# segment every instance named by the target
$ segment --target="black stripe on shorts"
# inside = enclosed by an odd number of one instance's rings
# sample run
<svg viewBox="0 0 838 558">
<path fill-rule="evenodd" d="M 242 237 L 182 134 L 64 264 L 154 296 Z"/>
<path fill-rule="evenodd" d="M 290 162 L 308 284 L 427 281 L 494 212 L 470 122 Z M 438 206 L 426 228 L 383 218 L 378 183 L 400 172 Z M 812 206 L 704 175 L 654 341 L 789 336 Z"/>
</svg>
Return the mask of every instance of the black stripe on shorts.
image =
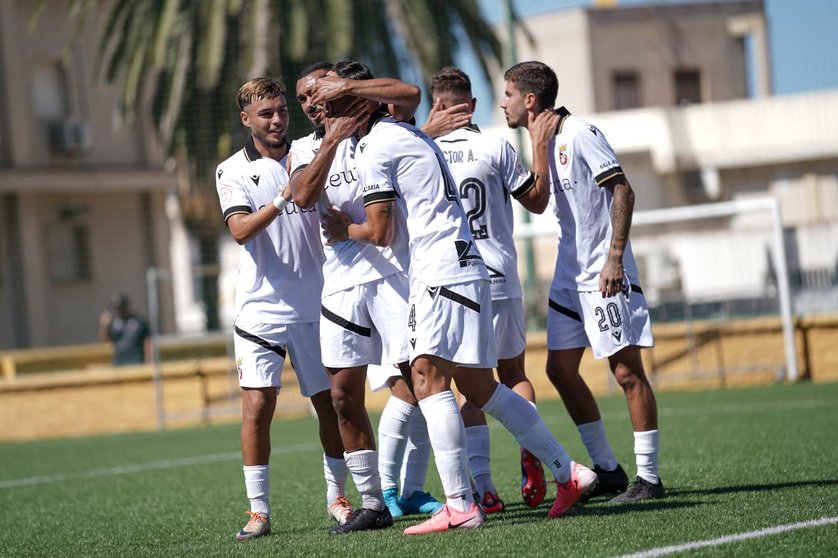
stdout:
<svg viewBox="0 0 838 558">
<path fill-rule="evenodd" d="M 272 351 L 284 359 L 286 356 L 286 349 L 279 345 L 274 345 L 267 341 L 251 333 L 245 331 L 234 325 L 234 330 L 236 334 L 245 339 Z"/>
<path fill-rule="evenodd" d="M 549 298 L 549 307 L 553 310 L 580 322 L 582 322 L 581 316 L 576 312 L 568 308 L 562 306 L 553 300 Z"/>
<path fill-rule="evenodd" d="M 330 321 L 352 332 L 365 337 L 371 337 L 371 328 L 365 327 L 350 321 L 337 315 L 321 305 L 321 315 Z"/>
<path fill-rule="evenodd" d="M 439 294 L 468 308 L 476 312 L 480 313 L 480 304 L 466 297 L 444 287 L 440 287 Z"/>
</svg>

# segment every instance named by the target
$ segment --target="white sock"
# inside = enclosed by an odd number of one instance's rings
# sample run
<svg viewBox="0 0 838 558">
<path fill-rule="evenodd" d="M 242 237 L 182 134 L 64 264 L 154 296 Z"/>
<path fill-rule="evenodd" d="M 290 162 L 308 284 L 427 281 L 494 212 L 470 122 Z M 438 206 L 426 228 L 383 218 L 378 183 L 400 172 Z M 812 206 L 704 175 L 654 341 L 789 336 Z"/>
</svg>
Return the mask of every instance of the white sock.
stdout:
<svg viewBox="0 0 838 558">
<path fill-rule="evenodd" d="M 267 463 L 266 465 L 244 466 L 243 467 L 247 496 L 250 502 L 250 511 L 255 513 L 270 514 L 269 496 L 270 486 L 270 467 Z"/>
<path fill-rule="evenodd" d="M 398 487 L 399 474 L 405 454 L 407 439 L 408 424 L 416 407 L 394 396 L 390 396 L 382 413 L 378 428 L 378 440 L 379 470 L 381 481 L 381 488 L 385 490 Z"/>
<path fill-rule="evenodd" d="M 419 405 L 426 420 L 430 439 L 434 452 L 435 460 L 447 502 L 462 513 L 468 511 L 472 499 L 469 478 L 465 430 L 453 392 L 447 390 L 420 400 Z"/>
<path fill-rule="evenodd" d="M 614 454 L 607 437 L 603 421 L 600 419 L 593 422 L 577 425 L 581 440 L 585 446 L 592 460 L 593 465 L 598 465 L 606 471 L 613 471 L 617 468 L 618 462 Z"/>
<path fill-rule="evenodd" d="M 362 500 L 362 507 L 378 511 L 384 509 L 384 504 L 378 468 L 377 452 L 373 450 L 359 450 L 344 454 L 346 464 Z"/>
<path fill-rule="evenodd" d="M 408 426 L 408 435 L 401 472 L 402 476 L 402 495 L 408 498 L 415 492 L 424 492 L 424 486 L 428 470 L 431 447 L 426 420 L 420 408 L 416 407 Z"/>
<path fill-rule="evenodd" d="M 467 443 L 470 470 L 475 482 L 478 494 L 483 495 L 485 492 L 498 493 L 493 483 L 490 466 L 490 442 L 489 427 L 486 425 L 476 425 L 465 428 Z"/>
<path fill-rule="evenodd" d="M 324 454 L 323 459 L 324 474 L 327 489 L 326 494 L 327 505 L 335 501 L 337 498 L 345 496 L 345 485 L 349 472 L 344 459 L 331 457 Z"/>
<path fill-rule="evenodd" d="M 495 418 L 515 437 L 519 444 L 541 460 L 550 470 L 557 482 L 563 483 L 569 480 L 571 472 L 571 459 L 565 450 L 553 436 L 533 406 L 527 401 L 502 384 L 498 384 L 496 389 L 492 396 L 482 409 L 485 413 Z"/>
<path fill-rule="evenodd" d="M 657 484 L 659 480 L 658 471 L 659 435 L 659 430 L 654 430 L 643 432 L 634 432 L 634 450 L 636 458 L 637 470 L 638 476 L 653 484 Z"/>
</svg>

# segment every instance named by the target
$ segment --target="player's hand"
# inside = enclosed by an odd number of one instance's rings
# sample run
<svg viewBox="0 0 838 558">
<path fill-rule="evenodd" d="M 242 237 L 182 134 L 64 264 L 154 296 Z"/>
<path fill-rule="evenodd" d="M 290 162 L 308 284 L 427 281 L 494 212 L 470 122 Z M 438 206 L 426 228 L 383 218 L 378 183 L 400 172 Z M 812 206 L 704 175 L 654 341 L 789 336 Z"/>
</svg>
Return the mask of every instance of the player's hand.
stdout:
<svg viewBox="0 0 838 558">
<path fill-rule="evenodd" d="M 613 296 L 620 292 L 624 287 L 624 281 L 625 275 L 621 257 L 609 255 L 600 275 L 599 282 L 599 289 L 604 299 L 605 298 Z"/>
<path fill-rule="evenodd" d="M 326 76 L 315 79 L 313 83 L 313 87 L 310 99 L 310 102 L 315 105 L 324 106 L 326 102 L 334 100 L 348 94 L 347 80 L 334 76 Z"/>
<path fill-rule="evenodd" d="M 444 135 L 469 124 L 471 120 L 472 114 L 471 108 L 469 103 L 464 103 L 444 108 L 442 102 L 437 99 L 432 107 L 427 119 L 425 123 L 422 127 L 422 131 L 431 138 L 439 137 Z"/>
<path fill-rule="evenodd" d="M 348 230 L 349 226 L 352 222 L 351 218 L 334 205 L 329 207 L 328 212 L 324 212 L 320 214 L 320 222 L 328 246 L 343 241 L 348 240 Z"/>
<path fill-rule="evenodd" d="M 323 119 L 323 123 L 326 137 L 340 141 L 353 135 L 358 129 L 360 125 L 368 119 L 369 115 L 369 102 L 361 98 L 356 98 L 346 108 L 341 115 L 328 115 Z"/>
<path fill-rule="evenodd" d="M 530 112 L 528 115 L 528 130 L 533 145 L 543 145 L 549 142 L 555 135 L 560 118 L 558 113 L 550 107 L 537 115 Z"/>
<path fill-rule="evenodd" d="M 286 201 L 291 202 L 292 200 L 292 194 L 290 186 L 286 185 L 284 187 L 280 187 L 277 192 L 277 195 L 281 195 Z"/>
</svg>

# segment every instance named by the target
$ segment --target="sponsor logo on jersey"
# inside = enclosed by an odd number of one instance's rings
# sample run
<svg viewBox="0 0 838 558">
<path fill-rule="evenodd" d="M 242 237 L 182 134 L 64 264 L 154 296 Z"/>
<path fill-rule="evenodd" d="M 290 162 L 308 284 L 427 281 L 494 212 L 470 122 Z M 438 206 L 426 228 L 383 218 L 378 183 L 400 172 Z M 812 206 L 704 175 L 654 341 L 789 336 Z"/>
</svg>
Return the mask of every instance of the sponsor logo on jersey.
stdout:
<svg viewBox="0 0 838 558">
<path fill-rule="evenodd" d="M 357 170 L 354 168 L 349 169 L 334 173 L 329 176 L 325 189 L 338 187 L 342 184 L 351 184 L 358 181 Z"/>
<path fill-rule="evenodd" d="M 479 253 L 476 248 L 473 241 L 455 240 L 455 246 L 457 251 L 457 255 L 460 267 L 465 267 L 477 265 L 485 265 L 480 254 Z"/>
<path fill-rule="evenodd" d="M 528 176 L 530 172 L 524 167 L 522 163 L 518 160 L 515 167 L 515 171 L 519 176 L 524 177 Z M 505 189 L 503 193 L 507 193 Z"/>
<path fill-rule="evenodd" d="M 250 177 L 253 181 L 258 187 L 260 179 L 260 175 L 251 175 Z"/>
<path fill-rule="evenodd" d="M 217 175 L 218 179 L 220 179 L 224 171 L 224 169 L 220 168 L 217 171 Z"/>
<path fill-rule="evenodd" d="M 565 166 L 568 162 L 567 144 L 561 144 L 559 150 L 559 157 L 560 163 Z"/>
</svg>

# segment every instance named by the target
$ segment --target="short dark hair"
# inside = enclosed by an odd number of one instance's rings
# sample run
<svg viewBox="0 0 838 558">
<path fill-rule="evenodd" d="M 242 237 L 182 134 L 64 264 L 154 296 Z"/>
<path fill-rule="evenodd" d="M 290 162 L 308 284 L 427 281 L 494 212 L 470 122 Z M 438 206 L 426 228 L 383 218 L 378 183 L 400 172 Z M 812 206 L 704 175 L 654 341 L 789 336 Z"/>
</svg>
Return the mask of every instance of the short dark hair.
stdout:
<svg viewBox="0 0 838 558">
<path fill-rule="evenodd" d="M 442 91 L 464 94 L 471 97 L 471 81 L 467 74 L 460 69 L 452 66 L 447 66 L 438 71 L 432 78 L 430 90 L 432 95 Z"/>
<path fill-rule="evenodd" d="M 543 63 L 535 61 L 528 61 L 516 64 L 507 70 L 504 75 L 505 80 L 513 83 L 522 94 L 533 93 L 543 108 L 554 107 L 559 87 L 558 79 L 555 73 L 550 67 Z"/>
<path fill-rule="evenodd" d="M 373 79 L 374 77 L 369 67 L 362 63 L 356 60 L 343 60 L 335 63 L 333 69 L 334 72 L 340 77 L 345 79 L 362 80 L 366 80 Z"/>
<path fill-rule="evenodd" d="M 256 101 L 264 99 L 275 99 L 286 94 L 286 88 L 284 84 L 278 80 L 266 77 L 258 77 L 250 80 L 241 86 L 237 94 L 237 102 L 240 110 L 244 110 L 247 106 Z"/>
<path fill-rule="evenodd" d="M 329 71 L 333 69 L 335 65 L 330 62 L 323 61 L 319 61 L 309 65 L 300 71 L 298 75 L 297 80 L 299 80 L 308 75 L 316 71 L 321 70 Z"/>
</svg>

